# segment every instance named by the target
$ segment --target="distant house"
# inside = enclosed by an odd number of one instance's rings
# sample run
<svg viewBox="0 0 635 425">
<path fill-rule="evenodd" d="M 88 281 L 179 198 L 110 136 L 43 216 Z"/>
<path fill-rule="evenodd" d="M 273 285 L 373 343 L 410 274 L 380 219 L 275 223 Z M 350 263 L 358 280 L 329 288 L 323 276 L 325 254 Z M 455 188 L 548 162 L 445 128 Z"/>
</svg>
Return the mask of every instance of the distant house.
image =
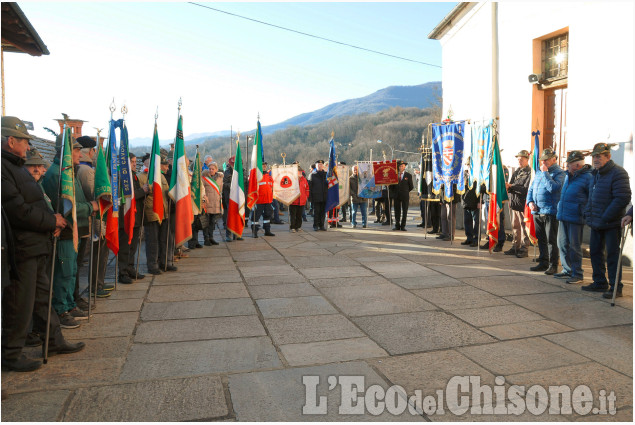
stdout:
<svg viewBox="0 0 635 425">
<path fill-rule="evenodd" d="M 625 167 L 633 179 L 633 4 L 629 2 L 488 2 L 460 2 L 433 30 L 427 37 L 441 41 L 442 61 L 443 117 L 451 108 L 455 120 L 500 117 L 499 128 L 503 160 L 506 165 L 516 165 L 514 155 L 521 149 L 531 150 L 532 131 L 540 130 L 542 148 L 555 146 L 561 162 L 570 150 L 589 150 L 596 142 L 605 141 L 619 144 L 619 150 L 612 152 L 614 160 Z"/>
</svg>

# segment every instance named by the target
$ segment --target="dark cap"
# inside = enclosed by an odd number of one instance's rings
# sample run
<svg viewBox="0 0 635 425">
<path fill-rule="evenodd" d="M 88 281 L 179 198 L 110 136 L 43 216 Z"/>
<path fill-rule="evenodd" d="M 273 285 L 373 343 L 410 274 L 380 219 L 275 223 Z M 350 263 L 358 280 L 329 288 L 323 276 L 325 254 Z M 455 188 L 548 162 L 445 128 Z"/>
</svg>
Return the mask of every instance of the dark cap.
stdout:
<svg viewBox="0 0 635 425">
<path fill-rule="evenodd" d="M 23 121 L 16 117 L 8 116 L 3 116 L 1 119 L 1 135 L 7 137 L 12 136 L 17 138 L 30 139 L 28 140 L 35 138 L 29 134 L 26 126 Z"/>
<path fill-rule="evenodd" d="M 57 150 L 61 149 L 62 144 L 63 134 L 59 134 L 56 138 L 56 141 L 55 146 Z M 72 149 L 80 148 L 79 149 L 83 148 L 83 147 L 72 135 L 71 137 L 71 141 Z"/>
<path fill-rule="evenodd" d="M 526 150 L 522 150 L 514 157 L 523 157 L 528 158 L 530 157 L 530 153 Z"/>
<path fill-rule="evenodd" d="M 605 153 L 610 153 L 612 144 L 604 143 L 598 143 L 594 145 L 593 150 L 590 155 L 593 156 Z"/>
<path fill-rule="evenodd" d="M 168 159 L 167 161 L 168 156 L 168 152 L 166 149 L 162 148 L 160 148 L 161 165 L 162 164 L 168 164 Z"/>
<path fill-rule="evenodd" d="M 233 165 L 235 162 L 235 156 L 231 156 L 228 160 L 227 163 Z"/>
<path fill-rule="evenodd" d="M 406 162 L 402 161 L 404 160 L 398 159 L 397 162 L 397 166 L 400 166 L 402 164 L 406 164 Z"/>
<path fill-rule="evenodd" d="M 324 164 L 324 161 L 322 160 L 318 160 L 314 163 L 317 164 Z"/>
<path fill-rule="evenodd" d="M 28 152 L 27 150 L 26 158 L 27 158 L 24 164 L 25 165 L 46 165 L 46 163 L 39 151 L 34 147 L 32 147 Z"/>
<path fill-rule="evenodd" d="M 78 138 L 77 137 L 77 142 L 82 145 L 83 148 L 92 148 L 96 147 L 96 141 L 90 137 L 88 136 L 82 136 Z"/>
<path fill-rule="evenodd" d="M 566 162 L 570 163 L 573 162 L 584 160 L 584 155 L 581 151 L 574 150 L 569 153 L 567 157 Z"/>
<path fill-rule="evenodd" d="M 346 162 L 342 161 L 340 161 L 339 164 L 342 165 L 347 165 Z"/>
<path fill-rule="evenodd" d="M 265 160 L 264 162 L 263 160 L 262 165 L 268 165 L 268 164 Z"/>
<path fill-rule="evenodd" d="M 549 148 L 545 148 L 547 149 L 544 149 L 542 154 L 539 158 L 541 161 L 550 159 L 557 156 L 553 149 Z"/>
</svg>

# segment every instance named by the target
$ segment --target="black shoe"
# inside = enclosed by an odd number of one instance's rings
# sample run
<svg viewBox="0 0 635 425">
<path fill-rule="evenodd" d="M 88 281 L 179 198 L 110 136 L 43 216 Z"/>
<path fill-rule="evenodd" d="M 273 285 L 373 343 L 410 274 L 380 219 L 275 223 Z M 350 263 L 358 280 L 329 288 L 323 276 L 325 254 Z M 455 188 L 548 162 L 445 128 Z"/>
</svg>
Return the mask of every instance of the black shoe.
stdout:
<svg viewBox="0 0 635 425">
<path fill-rule="evenodd" d="M 211 239 L 210 242 L 212 245 L 219 245 L 219 242 L 218 242 L 213 239 Z"/>
<path fill-rule="evenodd" d="M 451 241 L 451 238 L 449 236 L 446 236 L 440 240 L 444 241 Z"/>
<path fill-rule="evenodd" d="M 399 226 L 396 226 L 392 228 L 393 231 L 397 231 L 401 229 L 400 228 Z"/>
<path fill-rule="evenodd" d="M 392 223 L 385 221 L 387 222 L 383 222 L 382 225 L 389 225 Z"/>
<path fill-rule="evenodd" d="M 613 295 L 613 288 L 609 288 L 605 293 L 603 293 L 602 297 L 606 299 L 612 299 Z M 623 289 L 618 286 L 618 288 L 616 294 L 616 298 L 618 298 L 623 297 L 622 290 Z"/>
<path fill-rule="evenodd" d="M 67 312 L 60 315 L 59 314 L 60 327 L 64 329 L 73 329 L 78 327 L 81 325 Z"/>
<path fill-rule="evenodd" d="M 157 268 L 155 269 L 148 269 L 148 273 L 152 274 L 153 275 L 158 275 L 162 274 L 161 270 Z"/>
<path fill-rule="evenodd" d="M 340 222 L 340 223 L 344 223 L 348 221 L 344 218 L 345 219 L 341 219 Z"/>
<path fill-rule="evenodd" d="M 595 282 L 591 283 L 591 284 L 584 286 L 581 287 L 582 290 L 592 292 L 605 292 L 609 289 L 609 285 L 605 283 L 603 284 Z M 619 288 L 618 286 L 618 290 L 619 292 Z"/>
<path fill-rule="evenodd" d="M 440 233 L 437 237 L 436 235 L 436 239 L 444 239 L 449 236 L 446 235 L 441 233 L 441 235 Z"/>
<path fill-rule="evenodd" d="M 178 269 L 178 267 L 173 265 L 169 265 L 164 269 L 167 271 L 177 271 Z"/>
<path fill-rule="evenodd" d="M 195 248 L 199 249 L 204 247 L 199 243 L 196 243 Z"/>
<path fill-rule="evenodd" d="M 557 269 L 557 267 L 555 266 L 550 266 L 545 272 L 546 275 L 554 275 L 556 273 Z"/>
<path fill-rule="evenodd" d="M 545 271 L 549 269 L 549 266 L 546 264 L 538 264 L 538 265 L 531 267 L 530 266 L 530 271 Z"/>
<path fill-rule="evenodd" d="M 319 231 L 320 229 L 316 227 L 312 228 L 315 230 L 313 231 Z"/>
<path fill-rule="evenodd" d="M 503 248 L 503 246 L 496 245 L 493 249 L 492 251 L 495 252 L 501 252 Z"/>
<path fill-rule="evenodd" d="M 382 221 L 379 220 L 375 220 L 374 223 L 379 223 Z"/>
<path fill-rule="evenodd" d="M 212 245 L 209 239 L 206 239 L 204 242 L 204 246 L 210 246 Z"/>
<path fill-rule="evenodd" d="M 89 307 L 89 305 L 87 301 L 82 298 L 80 298 L 76 303 L 77 307 L 81 309 L 81 310 L 88 311 Z M 91 306 L 91 309 L 95 309 L 95 303 L 93 302 Z"/>
<path fill-rule="evenodd" d="M 124 284 L 132 284 L 133 282 L 133 280 L 127 275 L 119 275 L 118 282 Z"/>
<path fill-rule="evenodd" d="M 526 249 L 522 249 L 518 251 L 516 255 L 517 258 L 523 258 L 528 257 L 528 251 Z"/>
<path fill-rule="evenodd" d="M 279 224 L 277 225 L 281 224 L 285 224 L 285 222 L 280 220 L 276 221 L 271 222 L 274 224 Z"/>
<path fill-rule="evenodd" d="M 275 236 L 275 234 L 273 234 L 273 233 L 269 231 L 265 231 L 265 234 L 263 235 L 268 236 Z"/>
<path fill-rule="evenodd" d="M 504 252 L 505 255 L 517 255 L 518 252 L 517 251 L 515 247 L 512 247 L 512 248 Z"/>
<path fill-rule="evenodd" d="M 111 296 L 111 292 L 110 291 L 106 291 L 103 289 L 99 289 L 98 287 L 96 294 L 92 293 L 91 296 L 95 295 L 98 298 L 106 298 Z"/>
<path fill-rule="evenodd" d="M 460 243 L 462 245 L 470 245 L 472 242 L 470 240 L 466 240 Z"/>
<path fill-rule="evenodd" d="M 478 247 L 478 242 L 475 241 L 470 243 L 470 247 Z"/>
<path fill-rule="evenodd" d="M 402 231 L 406 231 L 406 228 L 404 227 L 400 227 L 401 232 Z"/>
<path fill-rule="evenodd" d="M 7 360 L 3 357 L 1 363 L 3 370 L 9 371 L 22 372 L 27 372 L 36 370 L 42 366 L 42 362 L 38 360 L 30 359 L 26 358 L 23 354 L 17 359 L 11 360 Z"/>
<path fill-rule="evenodd" d="M 77 352 L 82 350 L 86 347 L 84 342 L 71 343 L 67 341 L 63 341 L 65 342 L 61 345 L 50 345 L 48 348 L 48 355 L 64 354 L 68 354 Z"/>
<path fill-rule="evenodd" d="M 241 241 L 245 240 L 241 237 L 236 237 L 236 240 Z"/>
<path fill-rule="evenodd" d="M 417 225 L 417 227 L 421 227 L 421 228 L 425 227 L 425 224 L 423 223 L 421 223 Z"/>
<path fill-rule="evenodd" d="M 489 241 L 487 241 L 479 248 L 484 249 L 489 249 Z"/>
<path fill-rule="evenodd" d="M 320 227 L 319 230 L 322 231 L 326 231 L 328 230 L 324 227 Z"/>
<path fill-rule="evenodd" d="M 566 283 L 569 284 L 576 284 L 581 283 L 583 282 L 583 278 L 579 277 L 571 277 L 570 279 L 566 280 Z"/>
<path fill-rule="evenodd" d="M 25 342 L 25 346 L 28 347 L 36 347 L 42 345 L 42 341 L 40 336 L 38 333 L 32 332 L 27 335 Z"/>
<path fill-rule="evenodd" d="M 570 273 L 563 270 L 564 271 L 556 273 L 552 276 L 555 278 L 566 278 L 564 279 L 571 277 L 571 275 Z"/>
</svg>

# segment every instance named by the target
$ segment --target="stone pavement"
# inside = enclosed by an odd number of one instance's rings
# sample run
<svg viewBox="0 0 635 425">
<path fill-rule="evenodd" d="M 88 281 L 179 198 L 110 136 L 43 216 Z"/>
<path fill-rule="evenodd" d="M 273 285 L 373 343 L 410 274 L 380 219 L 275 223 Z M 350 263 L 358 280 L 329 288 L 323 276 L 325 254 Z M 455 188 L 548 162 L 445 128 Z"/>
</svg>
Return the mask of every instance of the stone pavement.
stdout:
<svg viewBox="0 0 635 425">
<path fill-rule="evenodd" d="M 624 269 L 625 296 L 613 307 L 598 294 L 587 293 L 552 277 L 528 271 L 531 261 L 461 246 L 462 235 L 451 245 L 424 234 L 411 216 L 407 232 L 391 232 L 389 227 L 371 223 L 368 229 L 351 229 L 347 222 L 342 229 L 314 233 L 310 223 L 304 223 L 305 232 L 290 234 L 286 225 L 273 226 L 276 237 L 263 237 L 192 250 L 178 263 L 179 271 L 146 278 L 131 285 L 120 285 L 110 298 L 98 301 L 93 317 L 77 329 L 63 331 L 68 339 L 86 341 L 87 349 L 75 354 L 53 357 L 38 371 L 24 374 L 2 372 L 2 421 L 175 421 L 200 420 L 281 421 L 533 421 L 610 420 L 633 421 L 633 325 L 632 269 Z M 371 384 L 386 389 L 399 384 L 408 395 L 436 396 L 453 376 L 480 376 L 481 383 L 494 386 L 496 376 L 504 376 L 502 402 L 514 402 L 514 395 L 507 392 L 510 386 L 587 385 L 592 389 L 596 407 L 600 390 L 616 392 L 617 415 L 580 416 L 576 413 L 556 415 L 548 413 L 511 415 L 477 414 L 478 408 L 492 407 L 478 398 L 468 400 L 473 409 L 456 417 L 449 409 L 456 402 L 445 399 L 444 414 L 411 414 L 407 408 L 400 416 L 368 404 L 361 415 L 338 414 L 343 376 L 364 376 L 362 400 Z M 303 415 L 307 392 L 302 376 L 319 376 L 319 384 L 312 398 L 327 396 L 324 414 Z M 405 400 L 393 394 L 391 405 L 404 406 Z M 591 276 L 589 262 L 585 259 L 587 282 Z M 29 355 L 37 357 L 40 349 L 29 349 Z"/>
</svg>

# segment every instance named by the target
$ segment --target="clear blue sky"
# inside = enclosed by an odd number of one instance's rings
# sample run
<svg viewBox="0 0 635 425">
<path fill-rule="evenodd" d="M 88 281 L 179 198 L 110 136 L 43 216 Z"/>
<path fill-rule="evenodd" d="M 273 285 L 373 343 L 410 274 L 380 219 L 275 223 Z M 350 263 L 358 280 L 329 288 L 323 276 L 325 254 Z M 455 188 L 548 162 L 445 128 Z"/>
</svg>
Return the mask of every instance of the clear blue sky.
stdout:
<svg viewBox="0 0 635 425">
<path fill-rule="evenodd" d="M 86 121 L 84 134 L 95 135 L 93 127 L 106 128 L 110 113 L 108 108 L 114 96 L 117 106 L 116 119 L 124 100 L 128 108 L 127 122 L 131 138 L 150 138 L 152 134 L 155 110 L 159 108 L 159 134 L 161 139 L 171 139 L 175 131 L 178 99 L 183 97 L 184 135 L 230 129 L 246 131 L 254 129 L 259 112 L 263 126 L 273 124 L 345 99 L 361 97 L 390 85 L 414 85 L 441 79 L 441 69 L 366 52 L 285 31 L 181 2 L 164 3 L 20 2 L 20 6 L 50 50 L 50 56 L 38 57 L 16 54 L 5 54 L 5 74 L 7 113 L 34 122 L 36 135 L 48 136 L 42 127 L 57 127 L 53 120 L 63 112 Z M 410 59 L 441 65 L 441 48 L 438 41 L 427 39 L 427 35 L 457 3 L 409 3 L 235 3 L 202 3 L 209 6 L 273 24 Z"/>
</svg>

